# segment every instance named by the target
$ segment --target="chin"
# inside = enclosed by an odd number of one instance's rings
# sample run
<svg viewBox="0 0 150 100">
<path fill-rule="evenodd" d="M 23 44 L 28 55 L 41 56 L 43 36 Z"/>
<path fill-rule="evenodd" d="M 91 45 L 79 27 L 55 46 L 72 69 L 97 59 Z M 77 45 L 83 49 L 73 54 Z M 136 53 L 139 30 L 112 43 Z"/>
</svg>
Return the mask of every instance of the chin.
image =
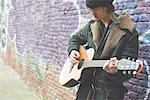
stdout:
<svg viewBox="0 0 150 100">
<path fill-rule="evenodd" d="M 92 18 L 92 20 L 96 21 L 100 21 L 96 18 Z"/>
<path fill-rule="evenodd" d="M 93 21 L 100 21 L 100 19 L 96 19 Z"/>
</svg>

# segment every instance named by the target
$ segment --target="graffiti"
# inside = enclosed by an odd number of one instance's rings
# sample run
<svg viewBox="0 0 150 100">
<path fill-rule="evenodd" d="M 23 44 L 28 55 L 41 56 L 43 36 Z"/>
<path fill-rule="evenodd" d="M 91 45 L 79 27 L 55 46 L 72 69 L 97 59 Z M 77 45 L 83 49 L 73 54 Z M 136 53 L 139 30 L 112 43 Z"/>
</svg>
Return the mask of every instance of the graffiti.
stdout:
<svg viewBox="0 0 150 100">
<path fill-rule="evenodd" d="M 146 31 L 148 32 L 143 32 L 145 33 L 139 36 L 139 39 L 142 43 L 143 41 L 145 45 L 150 45 L 150 30 Z"/>
<path fill-rule="evenodd" d="M 148 87 L 150 87 L 150 80 L 149 82 L 150 78 L 150 67 L 146 61 L 147 60 L 144 60 L 144 64 L 146 68 L 147 75 L 148 79 L 148 85 L 147 83 Z M 148 88 L 146 92 L 146 96 L 145 96 L 144 100 L 148 100 L 150 92 L 150 88 Z"/>
<path fill-rule="evenodd" d="M 1 49 L 5 47 L 7 39 L 7 35 L 6 37 L 7 31 L 7 25 L 8 21 L 7 23 L 8 19 L 7 20 L 8 16 L 8 12 L 10 7 L 10 0 L 1 0 L 0 3 L 1 4 L 0 9 L 0 47 Z"/>
<path fill-rule="evenodd" d="M 150 59 L 149 61 L 150 57 L 149 59 L 150 53 L 149 55 L 150 47 L 150 30 L 149 30 L 145 32 L 143 32 L 143 34 L 139 36 L 140 47 L 139 50 L 139 57 L 146 60 L 150 66 Z"/>
<path fill-rule="evenodd" d="M 6 43 L 6 39 L 7 41 L 6 37 L 5 28 L 3 28 L 0 34 L 0 47 L 1 49 L 5 47 Z"/>
<path fill-rule="evenodd" d="M 140 45 L 139 54 L 139 58 L 143 59 L 144 66 L 146 73 L 145 75 L 147 76 L 147 80 L 140 80 L 144 82 L 143 83 L 147 85 L 147 86 L 140 87 L 143 89 L 146 88 L 145 94 L 143 95 L 145 95 L 143 100 L 148 100 L 150 92 L 150 87 L 149 89 L 150 85 L 150 81 L 149 83 L 150 77 L 150 62 L 149 58 L 150 44 L 150 37 L 149 33 L 150 35 L 150 30 L 149 30 L 145 32 L 142 32 L 142 35 L 139 36 Z M 138 97 L 140 97 L 138 98 L 142 97 L 142 92 Z M 143 86 L 141 84 L 138 85 Z"/>
</svg>

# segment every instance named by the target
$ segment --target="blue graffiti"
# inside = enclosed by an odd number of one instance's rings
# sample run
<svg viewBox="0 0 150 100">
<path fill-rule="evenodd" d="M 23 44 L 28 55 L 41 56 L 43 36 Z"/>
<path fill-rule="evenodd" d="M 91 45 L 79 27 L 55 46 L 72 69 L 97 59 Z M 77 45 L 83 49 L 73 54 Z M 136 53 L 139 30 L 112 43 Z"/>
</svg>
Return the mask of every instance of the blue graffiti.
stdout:
<svg viewBox="0 0 150 100">
<path fill-rule="evenodd" d="M 149 30 L 143 34 L 139 36 L 139 40 L 143 42 L 147 45 L 150 45 L 150 30 Z"/>
</svg>

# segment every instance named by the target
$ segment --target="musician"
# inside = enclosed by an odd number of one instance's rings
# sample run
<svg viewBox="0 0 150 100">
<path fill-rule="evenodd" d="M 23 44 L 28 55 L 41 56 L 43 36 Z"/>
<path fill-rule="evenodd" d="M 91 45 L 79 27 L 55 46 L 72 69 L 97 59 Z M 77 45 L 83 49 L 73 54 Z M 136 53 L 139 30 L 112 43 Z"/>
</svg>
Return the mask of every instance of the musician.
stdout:
<svg viewBox="0 0 150 100">
<path fill-rule="evenodd" d="M 70 58 L 72 63 L 78 63 L 79 61 L 80 56 L 79 49 L 80 45 L 82 45 L 87 44 L 87 48 L 94 48 L 95 52 L 93 60 L 109 60 L 103 65 L 98 65 L 103 67 L 101 68 L 92 68 L 84 69 L 80 80 L 80 85 L 77 93 L 76 100 L 123 100 L 124 96 L 124 95 L 127 91 L 126 87 L 124 87 L 122 83 L 130 78 L 132 75 L 128 74 L 118 70 L 117 67 L 117 63 L 119 59 L 125 58 L 127 59 L 128 57 L 136 59 L 138 58 L 138 34 L 134 27 L 134 26 L 133 22 L 129 16 L 129 14 L 127 13 L 120 15 L 115 14 L 114 11 L 113 0 L 86 0 L 86 7 L 93 17 L 91 21 L 90 21 L 80 30 L 71 37 L 69 41 L 69 45 L 68 49 L 69 55 Z"/>
</svg>

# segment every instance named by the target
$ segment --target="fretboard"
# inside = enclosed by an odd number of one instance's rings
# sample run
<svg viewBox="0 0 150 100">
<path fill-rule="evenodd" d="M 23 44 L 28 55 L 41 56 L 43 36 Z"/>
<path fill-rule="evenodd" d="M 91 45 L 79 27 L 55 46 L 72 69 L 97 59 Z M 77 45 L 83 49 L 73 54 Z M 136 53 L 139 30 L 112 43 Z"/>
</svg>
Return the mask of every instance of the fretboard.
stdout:
<svg viewBox="0 0 150 100">
<path fill-rule="evenodd" d="M 122 61 L 122 60 L 118 62 L 117 67 L 119 70 L 137 70 L 138 68 L 138 63 L 131 61 L 130 62 L 124 61 Z M 106 62 L 108 60 L 93 60 L 91 61 L 84 61 L 81 67 L 82 68 L 88 68 L 97 67 L 98 68 L 103 67 L 103 66 Z"/>
</svg>

